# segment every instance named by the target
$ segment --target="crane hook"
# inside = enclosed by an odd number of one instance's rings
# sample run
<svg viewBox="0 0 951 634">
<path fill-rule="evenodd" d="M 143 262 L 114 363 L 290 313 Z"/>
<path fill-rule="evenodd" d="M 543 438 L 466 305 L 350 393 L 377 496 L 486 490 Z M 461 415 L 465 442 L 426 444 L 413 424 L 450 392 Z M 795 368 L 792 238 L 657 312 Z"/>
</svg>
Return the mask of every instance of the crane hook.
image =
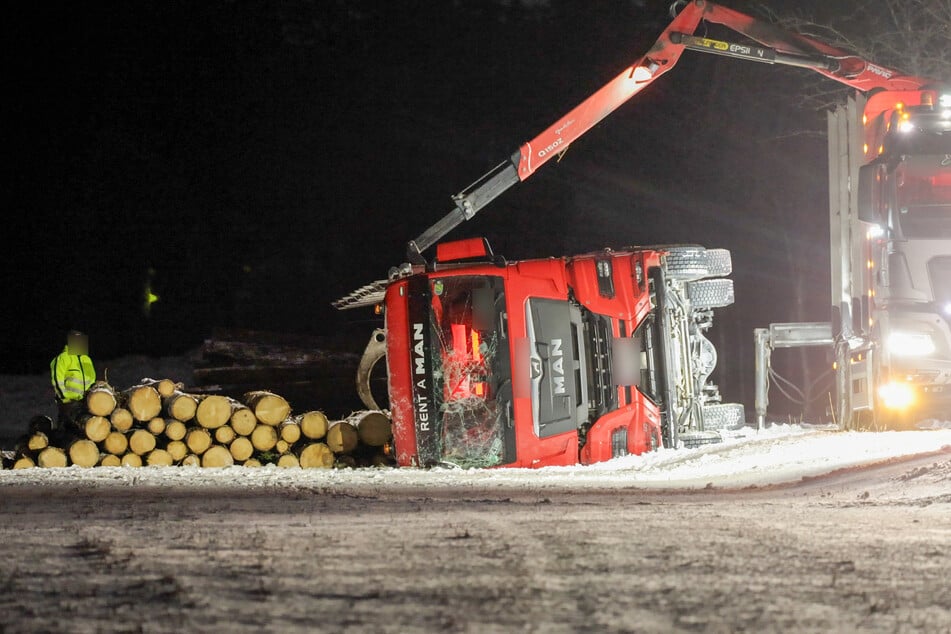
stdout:
<svg viewBox="0 0 951 634">
<path fill-rule="evenodd" d="M 676 18 L 682 9 L 685 8 L 688 3 L 688 0 L 676 0 L 670 5 L 669 9 L 671 18 Z"/>
</svg>

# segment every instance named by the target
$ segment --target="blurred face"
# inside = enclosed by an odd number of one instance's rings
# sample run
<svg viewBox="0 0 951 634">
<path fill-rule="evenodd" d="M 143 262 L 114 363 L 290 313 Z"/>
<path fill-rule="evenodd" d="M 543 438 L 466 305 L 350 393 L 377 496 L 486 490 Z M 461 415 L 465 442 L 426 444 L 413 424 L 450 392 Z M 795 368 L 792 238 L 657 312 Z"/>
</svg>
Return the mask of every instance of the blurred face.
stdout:
<svg viewBox="0 0 951 634">
<path fill-rule="evenodd" d="M 84 355 L 88 354 L 88 337 L 84 336 L 70 336 L 67 340 L 68 347 L 71 354 Z"/>
</svg>

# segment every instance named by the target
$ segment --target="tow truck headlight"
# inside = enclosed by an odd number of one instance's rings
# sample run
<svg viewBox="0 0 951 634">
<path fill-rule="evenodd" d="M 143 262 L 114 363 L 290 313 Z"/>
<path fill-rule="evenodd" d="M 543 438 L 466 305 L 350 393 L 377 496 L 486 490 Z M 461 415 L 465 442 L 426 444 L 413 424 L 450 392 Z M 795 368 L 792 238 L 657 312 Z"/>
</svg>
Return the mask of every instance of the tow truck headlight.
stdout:
<svg viewBox="0 0 951 634">
<path fill-rule="evenodd" d="M 890 334 L 887 340 L 887 344 L 888 350 L 892 355 L 902 357 L 918 357 L 930 355 L 935 352 L 935 345 L 932 337 L 928 333 L 895 331 Z"/>
<path fill-rule="evenodd" d="M 909 384 L 898 382 L 890 382 L 879 387 L 878 391 L 881 403 L 885 408 L 895 410 L 901 410 L 906 409 L 914 403 L 915 397 L 913 389 Z"/>
<path fill-rule="evenodd" d="M 942 108 L 951 108 L 951 93 L 947 94 L 942 94 L 939 99 L 939 103 Z"/>
</svg>

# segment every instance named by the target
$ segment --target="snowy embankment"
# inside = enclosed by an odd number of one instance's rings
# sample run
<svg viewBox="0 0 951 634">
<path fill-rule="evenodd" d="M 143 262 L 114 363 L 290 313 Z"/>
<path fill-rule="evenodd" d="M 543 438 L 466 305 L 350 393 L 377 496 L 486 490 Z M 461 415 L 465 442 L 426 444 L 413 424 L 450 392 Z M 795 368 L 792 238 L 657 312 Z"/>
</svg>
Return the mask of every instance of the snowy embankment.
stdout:
<svg viewBox="0 0 951 634">
<path fill-rule="evenodd" d="M 232 467 L 216 469 L 186 467 L 29 469 L 20 471 L 0 471 L 0 485 L 70 484 L 88 486 L 159 486 L 321 488 L 330 490 L 443 487 L 466 489 L 667 489 L 740 488 L 793 482 L 847 468 L 930 452 L 951 451 L 951 424 L 937 423 L 915 432 L 840 432 L 830 428 L 801 425 L 770 425 L 759 431 L 749 428 L 730 432 L 723 443 L 694 449 L 660 450 L 643 456 L 630 456 L 595 465 L 530 469 L 469 470 L 448 468 L 420 469 L 396 469 L 384 468 L 323 470 L 283 469 L 272 465 L 261 468 Z"/>
</svg>

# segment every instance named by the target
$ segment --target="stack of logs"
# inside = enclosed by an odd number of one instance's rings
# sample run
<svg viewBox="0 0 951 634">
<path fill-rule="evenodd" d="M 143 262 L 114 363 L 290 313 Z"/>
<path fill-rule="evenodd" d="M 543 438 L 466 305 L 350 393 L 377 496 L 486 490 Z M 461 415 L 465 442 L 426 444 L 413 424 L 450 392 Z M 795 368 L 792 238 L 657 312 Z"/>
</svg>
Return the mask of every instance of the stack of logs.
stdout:
<svg viewBox="0 0 951 634">
<path fill-rule="evenodd" d="M 120 391 L 104 381 L 97 382 L 86 395 L 81 413 L 70 430 L 52 429 L 51 419 L 42 415 L 31 420 L 29 433 L 19 441 L 14 458 L 6 466 L 14 468 L 82 466 L 185 466 L 224 467 L 234 465 L 253 467 L 271 463 L 281 467 L 324 468 L 392 465 L 388 452 L 391 441 L 391 423 L 384 411 L 359 411 L 342 420 L 331 421 L 320 411 L 314 410 L 294 415 L 286 398 L 266 390 L 246 392 L 241 400 L 221 395 L 191 394 L 183 391 L 183 385 L 169 380 L 142 379 L 140 384 Z"/>
</svg>

